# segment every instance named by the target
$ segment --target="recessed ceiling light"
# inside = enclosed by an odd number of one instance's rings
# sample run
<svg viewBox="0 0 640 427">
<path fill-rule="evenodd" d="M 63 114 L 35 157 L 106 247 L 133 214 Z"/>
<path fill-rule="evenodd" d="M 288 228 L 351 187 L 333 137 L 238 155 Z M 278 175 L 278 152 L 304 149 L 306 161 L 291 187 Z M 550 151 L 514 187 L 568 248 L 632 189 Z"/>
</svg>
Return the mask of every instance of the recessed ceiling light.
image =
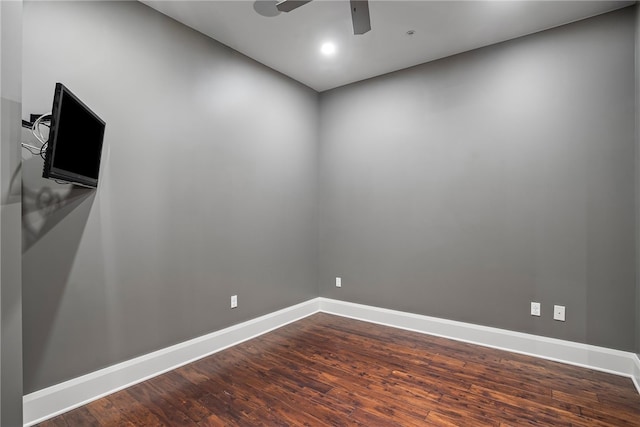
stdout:
<svg viewBox="0 0 640 427">
<path fill-rule="evenodd" d="M 324 42 L 321 47 L 321 51 L 324 55 L 329 56 L 334 54 L 336 50 L 336 46 L 333 43 L 329 42 Z"/>
</svg>

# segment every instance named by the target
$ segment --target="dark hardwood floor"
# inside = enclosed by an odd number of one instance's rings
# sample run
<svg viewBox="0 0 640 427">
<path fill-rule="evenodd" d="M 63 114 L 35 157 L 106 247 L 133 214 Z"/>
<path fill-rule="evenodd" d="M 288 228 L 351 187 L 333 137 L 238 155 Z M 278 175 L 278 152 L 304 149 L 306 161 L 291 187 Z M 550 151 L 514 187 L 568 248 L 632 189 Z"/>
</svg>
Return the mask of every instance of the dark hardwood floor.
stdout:
<svg viewBox="0 0 640 427">
<path fill-rule="evenodd" d="M 630 379 L 568 365 L 324 314 L 317 314 L 297 322 L 106 397 L 40 424 L 44 427 L 57 426 L 334 426 L 344 425 L 381 426 L 544 426 L 640 426 L 640 398 Z"/>
</svg>

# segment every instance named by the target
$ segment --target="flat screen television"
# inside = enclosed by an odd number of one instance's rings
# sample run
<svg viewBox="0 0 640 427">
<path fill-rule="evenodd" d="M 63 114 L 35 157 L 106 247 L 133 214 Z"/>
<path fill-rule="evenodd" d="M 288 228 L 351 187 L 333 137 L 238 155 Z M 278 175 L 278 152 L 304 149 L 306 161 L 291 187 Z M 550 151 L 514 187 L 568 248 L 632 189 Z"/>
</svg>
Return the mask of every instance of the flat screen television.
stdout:
<svg viewBox="0 0 640 427">
<path fill-rule="evenodd" d="M 43 177 L 93 188 L 97 188 L 105 126 L 105 122 L 66 87 L 62 83 L 57 83 L 55 89 L 51 117 L 49 136 L 47 143 L 43 172 Z"/>
</svg>

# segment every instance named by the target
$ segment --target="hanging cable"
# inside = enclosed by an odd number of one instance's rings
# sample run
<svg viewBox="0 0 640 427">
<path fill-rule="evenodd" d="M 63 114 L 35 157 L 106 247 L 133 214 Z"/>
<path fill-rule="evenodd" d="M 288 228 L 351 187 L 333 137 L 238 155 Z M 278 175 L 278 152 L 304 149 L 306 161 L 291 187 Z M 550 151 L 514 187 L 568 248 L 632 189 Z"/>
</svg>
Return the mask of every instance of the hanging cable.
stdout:
<svg viewBox="0 0 640 427">
<path fill-rule="evenodd" d="M 51 113 L 47 113 L 42 115 L 35 120 L 32 127 L 32 132 L 35 137 L 40 141 L 43 146 L 47 144 L 47 141 L 40 131 L 40 126 L 42 121 L 46 118 L 51 116 Z"/>
<path fill-rule="evenodd" d="M 42 133 L 39 126 L 51 127 L 44 122 L 50 120 L 51 113 L 47 113 L 37 118 L 33 123 L 30 128 L 32 133 L 37 140 L 41 143 L 41 147 L 38 147 L 24 143 L 20 144 L 25 148 L 33 155 L 39 155 L 44 161 L 45 157 L 45 151 L 48 141 Z M 23 126 L 28 122 L 23 121 Z"/>
</svg>

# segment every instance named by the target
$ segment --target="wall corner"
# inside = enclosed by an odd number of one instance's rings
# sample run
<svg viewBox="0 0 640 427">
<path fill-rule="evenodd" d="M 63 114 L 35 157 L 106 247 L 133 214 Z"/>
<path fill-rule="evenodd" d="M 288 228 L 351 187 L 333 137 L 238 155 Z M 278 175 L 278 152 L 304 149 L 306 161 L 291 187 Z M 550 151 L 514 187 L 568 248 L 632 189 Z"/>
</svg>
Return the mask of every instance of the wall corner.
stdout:
<svg viewBox="0 0 640 427">
<path fill-rule="evenodd" d="M 21 141 L 22 55 L 22 0 L 0 2 L 0 199 L 0 426 L 19 426 L 23 423 L 22 402 L 22 309 L 21 256 L 22 252 L 21 233 Z"/>
</svg>

